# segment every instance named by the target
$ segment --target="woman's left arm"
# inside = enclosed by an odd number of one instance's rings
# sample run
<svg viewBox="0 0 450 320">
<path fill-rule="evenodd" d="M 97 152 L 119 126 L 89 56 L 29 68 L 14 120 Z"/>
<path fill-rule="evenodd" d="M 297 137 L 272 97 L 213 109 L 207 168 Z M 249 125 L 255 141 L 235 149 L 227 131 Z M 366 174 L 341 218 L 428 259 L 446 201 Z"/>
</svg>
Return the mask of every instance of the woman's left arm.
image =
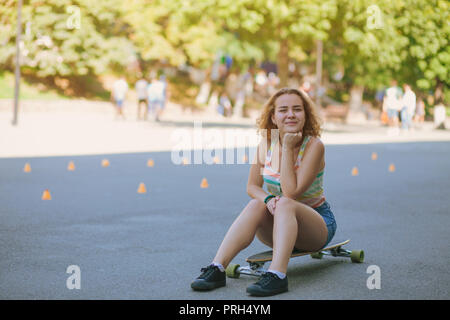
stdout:
<svg viewBox="0 0 450 320">
<path fill-rule="evenodd" d="M 313 182 L 317 175 L 320 171 L 322 166 L 322 160 L 324 156 L 324 146 L 320 139 L 311 139 L 311 140 L 305 149 L 303 157 L 299 167 L 296 171 L 294 168 L 295 162 L 292 161 L 294 155 L 292 148 L 283 148 L 282 153 L 282 161 L 280 173 L 280 182 L 282 191 L 284 196 L 295 200 L 307 190 Z"/>
</svg>

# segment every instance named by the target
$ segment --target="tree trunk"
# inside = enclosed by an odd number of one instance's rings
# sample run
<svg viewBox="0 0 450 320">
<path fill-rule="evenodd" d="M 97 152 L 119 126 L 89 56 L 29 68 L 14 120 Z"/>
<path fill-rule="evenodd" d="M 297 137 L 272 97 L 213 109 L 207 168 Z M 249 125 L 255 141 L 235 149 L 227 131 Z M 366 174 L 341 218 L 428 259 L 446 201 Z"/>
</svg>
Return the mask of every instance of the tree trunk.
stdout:
<svg viewBox="0 0 450 320">
<path fill-rule="evenodd" d="M 351 111 L 360 111 L 362 107 L 363 97 L 364 87 L 362 86 L 353 85 L 350 90 L 350 99 L 349 106 Z"/>
<path fill-rule="evenodd" d="M 355 124 L 364 123 L 368 120 L 367 119 L 363 106 L 363 100 L 364 86 L 353 85 L 350 90 L 350 94 L 349 109 L 347 118 L 347 122 Z"/>
<path fill-rule="evenodd" d="M 444 83 L 438 78 L 436 78 L 436 85 L 434 93 L 434 101 L 433 114 L 435 129 L 441 129 L 445 130 L 446 128 L 445 124 L 446 122 L 446 110 L 444 104 Z"/>
<path fill-rule="evenodd" d="M 286 87 L 288 83 L 289 61 L 288 49 L 289 50 L 288 44 L 288 40 L 283 38 L 280 42 L 280 46 L 278 54 L 277 64 L 278 70 L 278 76 L 280 80 L 280 82 L 279 86 L 282 87 Z"/>
<path fill-rule="evenodd" d="M 434 101 L 435 105 L 444 103 L 443 102 L 443 97 L 444 99 L 443 90 L 444 85 L 443 82 L 439 79 L 437 77 L 436 81 L 436 85 L 434 93 Z"/>
</svg>

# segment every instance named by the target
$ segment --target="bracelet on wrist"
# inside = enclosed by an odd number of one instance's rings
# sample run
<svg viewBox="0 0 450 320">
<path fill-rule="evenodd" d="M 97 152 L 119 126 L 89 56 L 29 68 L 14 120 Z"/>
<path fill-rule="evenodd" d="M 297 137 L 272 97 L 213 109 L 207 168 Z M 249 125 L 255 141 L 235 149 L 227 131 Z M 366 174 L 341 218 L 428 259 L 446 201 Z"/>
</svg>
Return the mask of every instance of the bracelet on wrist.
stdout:
<svg viewBox="0 0 450 320">
<path fill-rule="evenodd" d="M 273 195 L 269 195 L 264 199 L 264 203 L 267 204 L 267 203 L 271 198 L 275 198 L 275 196 Z"/>
</svg>

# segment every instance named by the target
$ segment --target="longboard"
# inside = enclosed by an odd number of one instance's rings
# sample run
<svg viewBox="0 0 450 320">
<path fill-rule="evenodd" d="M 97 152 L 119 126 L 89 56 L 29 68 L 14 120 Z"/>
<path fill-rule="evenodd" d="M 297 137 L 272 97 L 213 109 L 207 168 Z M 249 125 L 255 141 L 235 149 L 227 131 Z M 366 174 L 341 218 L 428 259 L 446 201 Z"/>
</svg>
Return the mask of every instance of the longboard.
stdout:
<svg viewBox="0 0 450 320">
<path fill-rule="evenodd" d="M 344 241 L 335 241 L 319 251 L 314 252 L 295 250 L 292 253 L 290 258 L 307 255 L 311 255 L 311 258 L 320 259 L 325 255 L 329 255 L 335 257 L 349 257 L 353 263 L 362 263 L 364 260 L 364 250 L 356 250 L 350 251 L 343 248 L 342 247 L 350 242 L 350 238 Z M 271 250 L 252 255 L 245 260 L 249 263 L 249 266 L 242 267 L 237 264 L 229 264 L 226 270 L 226 275 L 231 278 L 239 278 L 240 274 L 243 274 L 253 276 L 262 276 L 267 270 L 263 267 L 265 263 L 272 260 L 273 256 L 273 251 Z"/>
</svg>

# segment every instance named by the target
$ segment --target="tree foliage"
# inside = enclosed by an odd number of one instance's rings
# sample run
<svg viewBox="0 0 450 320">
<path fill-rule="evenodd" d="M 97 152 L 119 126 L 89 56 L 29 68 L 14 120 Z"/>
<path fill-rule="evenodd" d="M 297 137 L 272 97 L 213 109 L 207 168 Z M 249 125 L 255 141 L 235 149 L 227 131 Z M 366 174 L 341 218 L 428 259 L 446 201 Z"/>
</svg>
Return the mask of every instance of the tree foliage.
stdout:
<svg viewBox="0 0 450 320">
<path fill-rule="evenodd" d="M 327 68 L 336 69 L 340 66 L 345 69 L 344 81 L 353 84 L 362 85 L 374 89 L 382 85 L 388 84 L 390 79 L 394 79 L 404 82 L 408 82 L 414 86 L 423 89 L 433 89 L 439 80 L 448 84 L 450 64 L 448 40 L 450 36 L 450 27 L 448 23 L 449 1 L 434 1 L 408 0 L 398 1 L 380 0 L 376 1 L 368 0 L 344 0 L 339 2 L 337 18 L 332 22 L 333 26 L 326 48 Z M 334 51 L 336 55 L 330 55 Z"/>
<path fill-rule="evenodd" d="M 123 65 L 133 59 L 134 49 L 128 38 L 125 26 L 121 20 L 120 0 L 98 0 L 94 1 L 82 0 L 73 1 L 65 0 L 48 0 L 44 2 L 37 0 L 31 0 L 24 3 L 22 14 L 23 34 L 21 39 L 22 63 L 24 69 L 41 77 L 52 76 L 81 76 L 89 74 L 102 74 L 117 66 Z M 16 34 L 16 1 L 9 1 L 1 7 L 0 20 L 7 23 L 0 33 L 0 37 L 5 45 L 0 50 L 0 62 L 10 68 L 12 67 Z"/>
<path fill-rule="evenodd" d="M 128 65 L 138 60 L 149 62 L 162 61 L 175 66 L 186 64 L 201 68 L 208 68 L 221 52 L 233 57 L 234 64 L 241 67 L 266 60 L 277 62 L 280 77 L 286 76 L 288 63 L 294 61 L 312 64 L 315 59 L 315 41 L 323 40 L 324 75 L 332 80 L 344 82 L 347 87 L 357 85 L 373 89 L 386 85 L 391 78 L 409 82 L 414 86 L 423 90 L 433 90 L 439 85 L 449 92 L 450 46 L 449 2 L 445 0 L 256 0 L 131 0 L 127 1 L 117 0 L 25 0 L 23 8 L 22 63 L 24 70 L 37 76 L 75 77 L 90 74 L 96 75 L 125 70 Z M 16 0 L 3 0 L 0 6 L 0 67 L 12 70 L 14 61 L 16 22 Z M 70 26 L 79 11 L 79 27 Z M 344 77 L 333 80 L 333 75 L 339 71 Z"/>
</svg>

